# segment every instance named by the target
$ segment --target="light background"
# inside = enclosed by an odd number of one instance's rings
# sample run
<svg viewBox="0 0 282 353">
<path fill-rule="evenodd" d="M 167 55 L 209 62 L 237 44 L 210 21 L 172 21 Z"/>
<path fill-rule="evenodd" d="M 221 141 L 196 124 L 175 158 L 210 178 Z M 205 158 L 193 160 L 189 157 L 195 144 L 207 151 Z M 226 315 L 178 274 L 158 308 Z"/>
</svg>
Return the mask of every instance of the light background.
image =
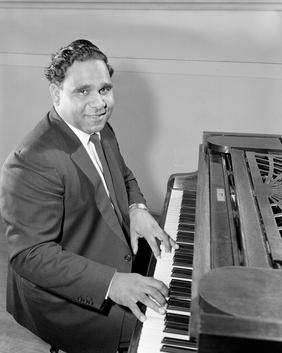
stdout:
<svg viewBox="0 0 282 353">
<path fill-rule="evenodd" d="M 94 42 L 107 54 L 115 72 L 113 79 L 115 90 L 116 105 L 111 121 L 119 140 L 121 149 L 130 168 L 134 171 L 151 209 L 157 213 L 161 211 L 166 191 L 166 184 L 170 174 L 180 172 L 189 172 L 197 169 L 198 149 L 204 131 L 254 132 L 282 134 L 282 9 L 281 1 L 272 2 L 262 1 L 205 1 L 163 1 L 149 2 L 140 0 L 131 2 L 105 1 L 98 4 L 94 1 L 58 1 L 56 6 L 47 1 L 16 1 L 0 1 L 0 167 L 10 151 L 23 137 L 48 111 L 51 103 L 48 91 L 48 84 L 43 75 L 43 68 L 49 63 L 50 54 L 77 38 L 85 38 Z"/>
</svg>

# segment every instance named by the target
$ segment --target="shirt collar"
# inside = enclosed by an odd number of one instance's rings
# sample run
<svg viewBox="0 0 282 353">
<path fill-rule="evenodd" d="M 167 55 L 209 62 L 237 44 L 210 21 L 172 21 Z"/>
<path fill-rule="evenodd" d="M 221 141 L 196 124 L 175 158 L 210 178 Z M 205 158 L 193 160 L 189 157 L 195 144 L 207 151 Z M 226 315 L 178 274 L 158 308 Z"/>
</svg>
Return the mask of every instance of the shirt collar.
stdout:
<svg viewBox="0 0 282 353">
<path fill-rule="evenodd" d="M 64 121 L 75 134 L 77 136 L 84 146 L 88 146 L 87 145 L 89 141 L 89 137 L 90 139 L 91 134 L 89 134 L 77 128 L 71 124 L 67 122 L 63 119 Z M 100 132 L 97 132 L 97 133 L 100 139 Z"/>
</svg>

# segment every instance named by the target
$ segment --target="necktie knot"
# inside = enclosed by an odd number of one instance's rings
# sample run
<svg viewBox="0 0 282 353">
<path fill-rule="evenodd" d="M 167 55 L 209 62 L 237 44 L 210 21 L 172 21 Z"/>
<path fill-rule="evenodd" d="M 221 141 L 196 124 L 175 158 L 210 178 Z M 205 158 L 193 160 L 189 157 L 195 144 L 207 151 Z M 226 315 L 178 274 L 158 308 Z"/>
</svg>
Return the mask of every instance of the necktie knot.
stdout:
<svg viewBox="0 0 282 353">
<path fill-rule="evenodd" d="M 98 143 L 100 144 L 100 138 L 98 134 L 97 133 L 92 133 L 94 134 L 91 134 L 89 139 L 95 146 L 97 142 Z"/>
</svg>

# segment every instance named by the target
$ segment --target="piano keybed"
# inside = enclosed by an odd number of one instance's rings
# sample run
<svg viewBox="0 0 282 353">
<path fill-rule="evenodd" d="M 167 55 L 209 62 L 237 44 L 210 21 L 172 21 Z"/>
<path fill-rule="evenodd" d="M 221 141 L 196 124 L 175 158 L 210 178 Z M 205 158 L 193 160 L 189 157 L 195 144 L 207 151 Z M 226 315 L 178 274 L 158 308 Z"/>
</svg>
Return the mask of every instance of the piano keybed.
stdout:
<svg viewBox="0 0 282 353">
<path fill-rule="evenodd" d="M 146 313 L 147 319 L 143 325 L 137 352 L 140 353 L 155 353 L 159 352 L 176 353 L 193 352 L 197 351 L 196 341 L 190 340 L 189 333 L 190 305 L 191 297 L 192 273 L 194 242 L 196 195 L 196 191 L 172 189 L 168 205 L 166 217 L 164 225 L 164 230 L 179 244 L 179 249 L 174 250 L 170 253 L 165 252 L 161 245 L 161 257 L 157 260 L 153 277 L 160 280 L 168 286 L 169 292 L 166 314 L 162 316 L 151 309 L 147 308 Z"/>
</svg>

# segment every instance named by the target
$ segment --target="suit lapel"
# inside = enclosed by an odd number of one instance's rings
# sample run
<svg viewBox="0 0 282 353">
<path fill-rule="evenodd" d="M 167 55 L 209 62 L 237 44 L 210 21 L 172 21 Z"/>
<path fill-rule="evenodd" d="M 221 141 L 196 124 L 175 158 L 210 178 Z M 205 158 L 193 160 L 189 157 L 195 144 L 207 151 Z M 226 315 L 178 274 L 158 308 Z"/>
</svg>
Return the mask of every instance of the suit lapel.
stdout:
<svg viewBox="0 0 282 353">
<path fill-rule="evenodd" d="M 70 156 L 73 161 L 83 172 L 93 184 L 95 189 L 95 201 L 100 212 L 105 221 L 116 235 L 123 241 L 128 244 L 116 214 L 112 206 L 101 179 L 87 152 L 84 147 L 80 141 L 71 129 L 65 123 L 58 115 L 53 109 L 50 116 L 51 121 L 57 125 L 55 129 L 59 128 L 63 135 L 69 139 L 68 146 L 71 146 Z"/>
</svg>

